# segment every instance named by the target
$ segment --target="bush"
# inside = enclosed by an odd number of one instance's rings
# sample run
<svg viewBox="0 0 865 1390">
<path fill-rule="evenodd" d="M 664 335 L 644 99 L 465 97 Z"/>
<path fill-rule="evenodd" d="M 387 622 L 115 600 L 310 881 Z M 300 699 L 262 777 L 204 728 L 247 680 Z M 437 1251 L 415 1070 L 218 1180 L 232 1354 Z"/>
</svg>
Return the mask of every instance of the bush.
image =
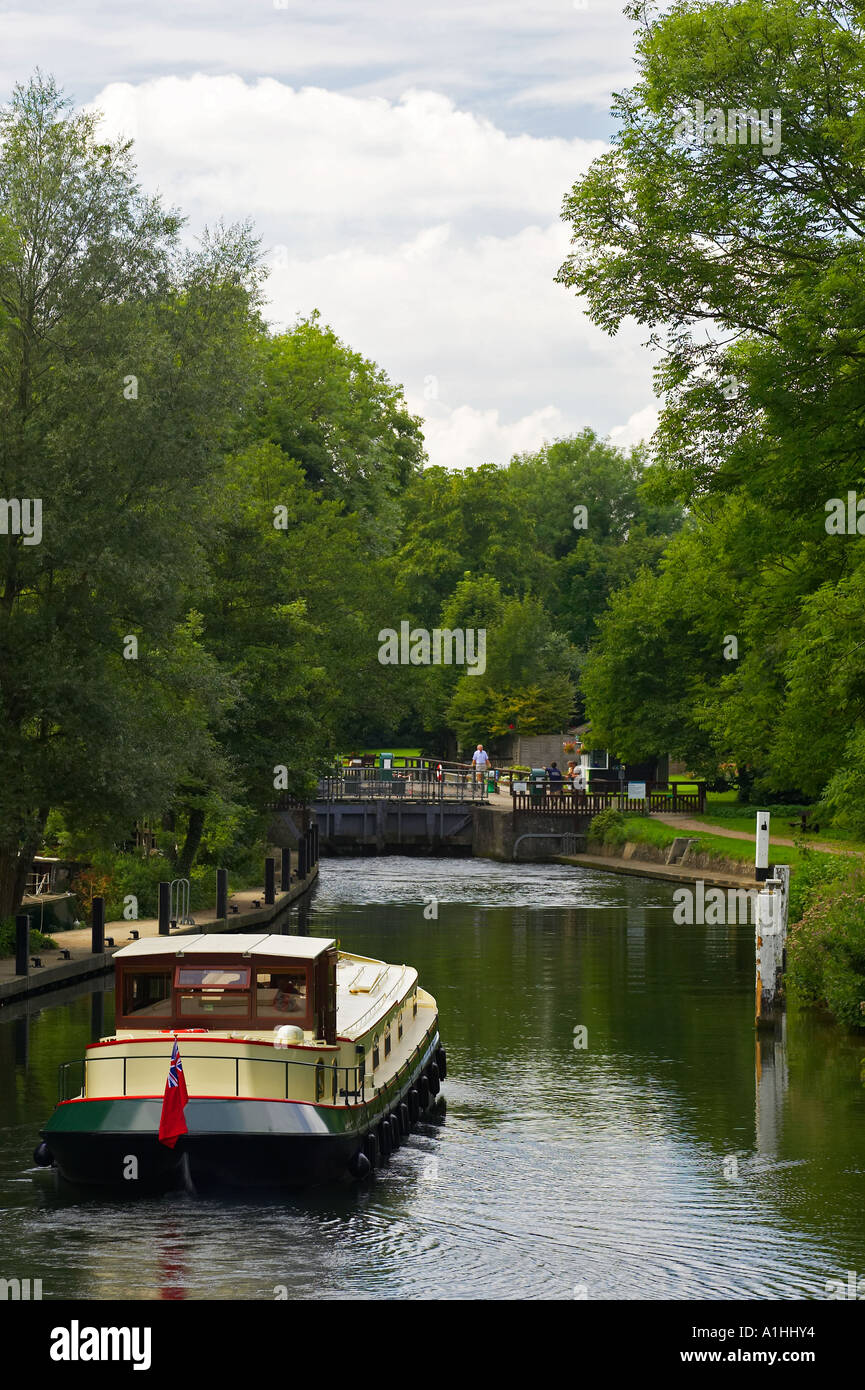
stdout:
<svg viewBox="0 0 865 1390">
<path fill-rule="evenodd" d="M 619 845 L 624 844 L 627 838 L 626 820 L 623 814 L 611 806 L 592 818 L 589 829 L 589 838 L 610 845 Z"/>
<path fill-rule="evenodd" d="M 865 868 L 857 861 L 853 866 L 838 860 L 844 867 L 843 877 L 820 883 L 817 877 L 804 890 L 804 907 L 801 918 L 791 929 L 788 945 L 788 979 L 803 1004 L 827 1008 L 837 1021 L 850 1028 L 865 1026 Z M 818 876 L 821 871 L 815 867 L 811 873 Z"/>
<path fill-rule="evenodd" d="M 791 878 L 789 901 L 789 923 L 799 922 L 807 908 L 825 886 L 843 880 L 850 871 L 852 861 L 845 855 L 831 855 L 811 849 L 797 842 L 800 862 Z"/>
<path fill-rule="evenodd" d="M 15 925 L 14 918 L 9 918 L 0 922 L 0 957 L 14 955 L 16 950 L 15 939 Z M 57 945 L 56 941 L 52 938 L 31 927 L 29 941 L 31 952 L 37 952 L 44 949 L 56 949 Z"/>
<path fill-rule="evenodd" d="M 145 856 L 135 852 L 102 851 L 91 855 L 89 874 L 105 883 L 106 921 L 120 920 L 124 914 L 125 899 L 133 895 L 137 901 L 137 917 L 152 918 L 158 915 L 158 885 L 161 880 L 173 880 L 175 873 L 169 860 L 160 854 Z M 190 873 L 190 903 L 192 911 L 213 908 L 216 898 L 216 867 L 208 864 L 194 864 Z M 238 866 L 229 871 L 229 891 L 263 883 L 263 858 L 260 850 L 249 854 L 243 863 L 238 855 Z"/>
</svg>

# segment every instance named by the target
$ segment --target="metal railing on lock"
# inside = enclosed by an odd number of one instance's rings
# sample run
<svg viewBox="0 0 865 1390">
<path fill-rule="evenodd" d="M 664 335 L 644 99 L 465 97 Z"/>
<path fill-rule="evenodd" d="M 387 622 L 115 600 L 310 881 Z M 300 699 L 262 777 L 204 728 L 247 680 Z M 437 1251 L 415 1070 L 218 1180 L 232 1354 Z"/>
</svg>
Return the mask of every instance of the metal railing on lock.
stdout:
<svg viewBox="0 0 865 1390">
<path fill-rule="evenodd" d="M 400 799 L 435 803 L 451 801 L 481 803 L 489 800 L 489 774 L 476 773 L 471 764 L 430 760 L 412 760 L 414 765 L 393 767 L 338 765 L 328 774 L 319 778 L 316 795 L 318 800 L 333 801 L 383 799 L 390 800 Z"/>
<path fill-rule="evenodd" d="M 698 782 L 689 784 L 694 790 L 682 792 L 678 785 L 665 782 L 646 783 L 646 796 L 637 798 L 627 796 L 627 783 L 608 785 L 602 790 L 585 791 L 571 785 L 567 780 L 535 779 L 523 777 L 520 785 L 526 785 L 526 791 L 516 791 L 511 788 L 512 809 L 516 812 L 558 816 L 593 815 L 610 808 L 631 813 L 661 812 L 701 814 L 705 812 L 706 784 Z"/>
<path fill-rule="evenodd" d="M 362 1064 L 351 1067 L 321 1061 L 307 1062 L 282 1058 L 264 1058 L 216 1057 L 212 1054 L 197 1054 L 183 1050 L 182 1061 L 205 1060 L 209 1062 L 225 1062 L 234 1064 L 234 1092 L 225 1091 L 226 1098 L 241 1098 L 239 1083 L 240 1065 L 263 1064 L 284 1068 L 284 1099 L 291 1099 L 289 1084 L 289 1068 L 311 1069 L 316 1073 L 314 1080 L 316 1100 L 322 1100 L 329 1091 L 334 1105 L 341 1096 L 347 1106 L 351 1100 L 365 1102 L 365 1069 Z M 131 1094 L 139 1097 L 140 1092 L 128 1089 L 128 1063 L 160 1061 L 165 1064 L 166 1074 L 170 1057 L 163 1053 L 117 1058 L 109 1056 L 83 1059 L 60 1064 L 58 1071 L 58 1097 L 60 1102 L 81 1098 L 87 1094 L 88 1068 L 104 1064 L 115 1064 L 122 1061 L 122 1089 L 115 1094 L 125 1097 Z M 246 1097 L 250 1099 L 276 1099 L 275 1093 L 268 1097 Z M 161 1093 L 153 1098 L 161 1098 Z"/>
</svg>

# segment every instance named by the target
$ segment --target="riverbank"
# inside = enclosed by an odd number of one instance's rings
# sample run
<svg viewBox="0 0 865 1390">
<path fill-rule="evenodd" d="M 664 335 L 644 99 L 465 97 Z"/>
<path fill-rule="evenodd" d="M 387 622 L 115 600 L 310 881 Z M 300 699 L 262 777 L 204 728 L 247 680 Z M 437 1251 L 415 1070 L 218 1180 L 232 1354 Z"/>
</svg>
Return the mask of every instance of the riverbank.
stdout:
<svg viewBox="0 0 865 1390">
<path fill-rule="evenodd" d="M 92 953 L 90 927 L 56 933 L 58 947 L 30 953 L 44 963 L 40 966 L 31 965 L 27 976 L 16 975 L 14 957 L 0 958 L 0 1009 L 9 1002 L 49 992 L 112 970 L 114 952 L 129 944 L 134 938 L 131 933 L 136 931 L 139 939 L 158 936 L 158 917 L 131 921 L 123 919 L 105 924 L 105 953 Z M 215 909 L 195 911 L 195 924 L 172 929 L 171 936 L 212 931 L 264 928 L 312 887 L 318 876 L 317 862 L 304 877 L 296 879 L 287 891 L 276 894 L 274 904 L 256 908 L 251 905 L 264 899 L 264 890 L 246 889 L 231 895 L 229 917 L 217 918 Z M 70 959 L 64 959 L 63 951 L 70 952 Z"/>
<path fill-rule="evenodd" d="M 746 869 L 740 861 L 727 860 L 712 854 L 687 850 L 677 863 L 667 863 L 665 857 L 666 851 L 658 846 L 628 841 L 621 845 L 611 846 L 592 844 L 591 852 L 555 856 L 555 862 L 598 868 L 610 872 L 654 878 L 675 882 L 693 883 L 700 881 L 710 886 L 739 888 L 755 886 L 756 881 L 753 868 Z"/>
</svg>

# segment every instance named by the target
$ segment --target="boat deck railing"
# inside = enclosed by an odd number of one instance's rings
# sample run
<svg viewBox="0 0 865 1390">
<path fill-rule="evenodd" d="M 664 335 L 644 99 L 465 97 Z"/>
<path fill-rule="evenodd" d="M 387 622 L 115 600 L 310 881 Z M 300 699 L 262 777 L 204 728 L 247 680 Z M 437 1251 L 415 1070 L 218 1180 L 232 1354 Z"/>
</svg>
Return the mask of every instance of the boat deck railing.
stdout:
<svg viewBox="0 0 865 1390">
<path fill-rule="evenodd" d="M 240 1067 L 251 1060 L 245 1057 L 214 1057 L 212 1053 L 199 1054 L 183 1049 L 182 1061 L 234 1062 L 234 1091 L 219 1092 L 219 1098 L 277 1099 L 291 1100 L 290 1076 L 304 1076 L 289 1069 L 301 1068 L 315 1071 L 314 1092 L 316 1101 L 323 1101 L 329 1092 L 333 1104 L 343 1097 L 346 1104 L 365 1100 L 365 1063 L 353 1067 L 341 1066 L 335 1062 L 328 1065 L 321 1060 L 308 1062 L 285 1058 L 256 1057 L 253 1062 L 256 1067 L 263 1064 L 284 1068 L 283 1084 L 263 1097 L 242 1097 L 240 1086 Z M 128 1063 L 151 1062 L 168 1062 L 167 1053 L 137 1054 L 130 1057 L 107 1056 L 87 1058 L 61 1064 L 58 1070 L 58 1098 L 60 1103 L 87 1096 L 91 1069 L 105 1063 L 115 1066 L 118 1061 L 122 1062 L 121 1090 L 115 1094 L 122 1097 L 142 1095 L 134 1087 L 130 1090 L 128 1082 Z M 161 1098 L 161 1094 L 149 1098 Z"/>
<path fill-rule="evenodd" d="M 291 1099 L 289 1092 L 289 1068 L 314 1068 L 316 1101 L 324 1101 L 328 1092 L 334 1105 L 341 1097 L 347 1105 L 367 1102 L 365 1058 L 359 1065 L 352 1067 L 332 1063 L 329 1067 L 320 1059 L 314 1063 L 282 1058 L 256 1058 L 255 1062 L 284 1068 L 284 1095 L 278 1098 L 275 1093 L 267 1097 L 242 1097 L 239 1089 L 240 1063 L 249 1059 L 225 1057 L 218 1060 L 235 1062 L 235 1091 L 225 1093 L 226 1098 L 265 1099 Z M 101 1063 L 122 1061 L 122 1096 L 140 1096 L 140 1092 L 128 1089 L 127 1063 L 141 1061 L 168 1062 L 167 1053 L 162 1053 L 119 1058 L 105 1057 L 84 1058 L 60 1064 L 58 1071 L 58 1103 L 84 1098 L 87 1094 L 88 1069 Z M 418 1054 L 425 1051 L 437 1031 L 437 1023 L 429 1026 L 412 1054 L 385 1083 L 388 1090 L 401 1087 L 410 1077 Z M 217 1060 L 210 1054 L 200 1054 L 184 1051 L 182 1060 Z M 146 1098 L 161 1099 L 161 1093 Z M 189 1099 L 197 1099 L 193 1093 Z"/>
</svg>

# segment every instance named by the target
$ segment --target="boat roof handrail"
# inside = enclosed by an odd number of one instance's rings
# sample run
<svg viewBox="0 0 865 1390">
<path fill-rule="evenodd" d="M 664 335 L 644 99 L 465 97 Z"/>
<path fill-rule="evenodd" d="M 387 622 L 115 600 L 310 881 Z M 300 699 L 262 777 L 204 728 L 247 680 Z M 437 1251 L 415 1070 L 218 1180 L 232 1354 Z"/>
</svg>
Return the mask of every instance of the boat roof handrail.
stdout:
<svg viewBox="0 0 865 1390">
<path fill-rule="evenodd" d="M 363 1031 L 361 1026 L 369 1016 L 377 1013 L 386 1012 L 390 996 L 396 993 L 406 974 L 408 968 L 404 964 L 400 969 L 400 974 L 386 994 L 377 999 L 368 1009 L 350 1024 L 350 1028 L 354 1031 Z M 392 966 L 388 968 L 397 968 Z"/>
</svg>

